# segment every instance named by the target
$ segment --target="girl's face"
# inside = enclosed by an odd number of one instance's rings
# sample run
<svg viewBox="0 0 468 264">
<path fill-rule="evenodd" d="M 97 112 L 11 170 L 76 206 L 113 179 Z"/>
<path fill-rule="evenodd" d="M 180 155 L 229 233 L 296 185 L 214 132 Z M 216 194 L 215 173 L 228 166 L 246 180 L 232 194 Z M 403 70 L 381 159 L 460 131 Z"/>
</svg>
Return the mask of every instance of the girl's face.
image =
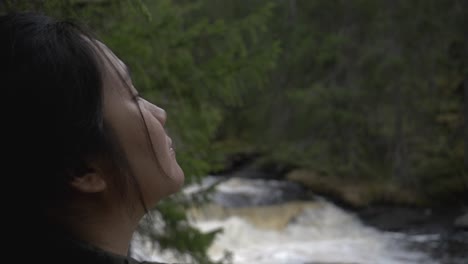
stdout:
<svg viewBox="0 0 468 264">
<path fill-rule="evenodd" d="M 101 48 L 106 58 L 104 59 L 105 71 L 103 82 L 104 110 L 104 118 L 111 127 L 120 144 L 129 163 L 131 171 L 135 177 L 141 190 L 145 204 L 150 208 L 155 206 L 159 200 L 179 190 L 184 183 L 184 174 L 177 162 L 171 138 L 166 133 L 164 127 L 167 117 L 166 112 L 161 108 L 141 98 L 133 85 L 126 66 L 121 60 L 106 47 L 102 44 Z"/>
</svg>

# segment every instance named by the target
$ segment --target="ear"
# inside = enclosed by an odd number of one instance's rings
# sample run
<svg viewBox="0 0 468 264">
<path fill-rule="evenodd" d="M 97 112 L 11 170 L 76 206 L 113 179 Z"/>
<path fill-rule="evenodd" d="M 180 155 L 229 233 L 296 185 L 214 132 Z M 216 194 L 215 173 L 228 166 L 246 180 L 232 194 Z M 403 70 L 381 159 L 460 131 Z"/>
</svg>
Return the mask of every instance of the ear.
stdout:
<svg viewBox="0 0 468 264">
<path fill-rule="evenodd" d="M 79 175 L 73 177 L 70 182 L 72 188 L 80 192 L 87 193 L 97 193 L 106 190 L 107 186 L 104 176 L 101 169 L 94 167 L 90 167 L 92 168 L 87 168 L 85 172 Z"/>
</svg>

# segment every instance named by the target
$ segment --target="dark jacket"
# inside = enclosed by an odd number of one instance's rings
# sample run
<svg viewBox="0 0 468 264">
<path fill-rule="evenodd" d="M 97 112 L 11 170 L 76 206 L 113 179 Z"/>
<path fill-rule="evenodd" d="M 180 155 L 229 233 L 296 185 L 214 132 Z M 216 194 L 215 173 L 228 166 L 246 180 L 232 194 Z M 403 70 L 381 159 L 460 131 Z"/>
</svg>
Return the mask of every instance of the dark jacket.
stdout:
<svg viewBox="0 0 468 264">
<path fill-rule="evenodd" d="M 41 231 L 31 233 L 25 237 L 24 236 L 18 237 L 9 243 L 7 248 L 12 249 L 5 253 L 10 256 L 7 263 L 44 264 L 164 264 L 156 262 L 141 262 L 127 256 L 117 255 L 103 250 L 87 243 L 75 239 L 63 233 L 51 232 L 51 229 L 45 229 Z"/>
<path fill-rule="evenodd" d="M 60 250 L 60 253 L 56 255 L 55 260 L 51 263 L 59 263 L 82 264 L 86 263 L 105 264 L 163 264 L 158 262 L 140 262 L 130 257 L 126 256 L 117 255 L 103 250 L 86 243 L 72 239 L 62 239 L 61 244 L 56 244 L 55 247 L 56 250 Z M 63 259 L 67 259 L 70 260 L 66 262 L 62 262 Z M 53 254 L 48 258 L 52 257 L 53 259 Z M 50 262 L 45 262 L 48 264 Z"/>
</svg>

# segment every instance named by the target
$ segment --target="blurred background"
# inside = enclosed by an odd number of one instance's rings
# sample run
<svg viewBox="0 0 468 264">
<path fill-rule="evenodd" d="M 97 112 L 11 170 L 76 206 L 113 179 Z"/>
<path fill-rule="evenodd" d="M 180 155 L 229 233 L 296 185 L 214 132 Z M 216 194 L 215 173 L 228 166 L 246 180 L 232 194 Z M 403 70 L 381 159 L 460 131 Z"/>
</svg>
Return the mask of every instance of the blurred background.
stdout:
<svg viewBox="0 0 468 264">
<path fill-rule="evenodd" d="M 85 24 L 131 68 L 134 84 L 146 98 L 165 109 L 168 114 L 167 129 L 176 143 L 178 159 L 186 174 L 186 186 L 182 192 L 162 202 L 152 213 L 152 220 L 142 222 L 131 249 L 131 254 L 138 259 L 191 263 L 284 263 L 288 264 L 337 263 L 468 263 L 468 0 L 458 0 L 114 0 L 2 0 L 0 4 L 0 12 L 32 10 L 60 18 L 71 18 Z"/>
</svg>

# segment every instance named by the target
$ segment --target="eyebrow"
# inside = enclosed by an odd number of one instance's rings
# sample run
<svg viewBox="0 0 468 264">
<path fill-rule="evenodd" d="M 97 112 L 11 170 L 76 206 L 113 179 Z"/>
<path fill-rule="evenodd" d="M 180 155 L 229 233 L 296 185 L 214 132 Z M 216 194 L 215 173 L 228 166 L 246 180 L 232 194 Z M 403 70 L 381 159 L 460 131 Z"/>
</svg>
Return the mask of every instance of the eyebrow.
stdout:
<svg viewBox="0 0 468 264">
<path fill-rule="evenodd" d="M 122 63 L 126 72 L 126 79 L 131 80 L 131 72 L 130 68 L 127 64 L 123 63 Z M 140 92 L 139 94 L 138 90 L 129 88 L 131 94 L 134 99 L 137 99 L 141 97 Z"/>
</svg>

